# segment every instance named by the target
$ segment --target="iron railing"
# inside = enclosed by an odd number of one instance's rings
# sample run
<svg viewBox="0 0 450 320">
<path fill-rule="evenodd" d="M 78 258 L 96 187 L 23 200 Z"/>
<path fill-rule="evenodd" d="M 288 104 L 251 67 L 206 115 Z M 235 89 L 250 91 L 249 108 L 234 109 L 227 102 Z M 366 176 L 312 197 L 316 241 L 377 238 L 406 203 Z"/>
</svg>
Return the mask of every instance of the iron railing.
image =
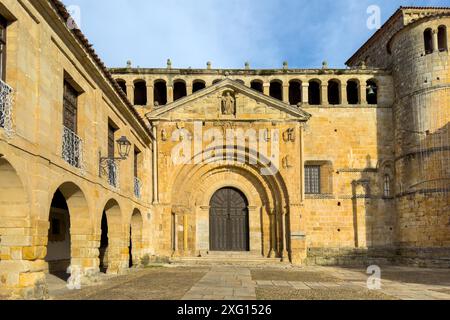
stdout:
<svg viewBox="0 0 450 320">
<path fill-rule="evenodd" d="M 12 136 L 14 132 L 13 129 L 13 122 L 12 118 L 13 114 L 13 90 L 10 86 L 0 79 L 0 128 L 3 128 L 7 136 Z"/>
<path fill-rule="evenodd" d="M 112 159 L 106 159 L 106 166 L 108 182 L 111 186 L 117 189 L 119 188 L 119 168 L 118 163 L 116 160 Z"/>
<path fill-rule="evenodd" d="M 134 178 L 134 193 L 136 197 L 136 198 L 141 199 L 142 193 L 142 182 L 139 178 L 135 177 Z"/>
<path fill-rule="evenodd" d="M 72 166 L 80 169 L 84 169 L 83 154 L 83 140 L 75 133 L 70 129 L 64 126 L 63 128 L 62 149 L 62 158 L 68 163 Z"/>
</svg>

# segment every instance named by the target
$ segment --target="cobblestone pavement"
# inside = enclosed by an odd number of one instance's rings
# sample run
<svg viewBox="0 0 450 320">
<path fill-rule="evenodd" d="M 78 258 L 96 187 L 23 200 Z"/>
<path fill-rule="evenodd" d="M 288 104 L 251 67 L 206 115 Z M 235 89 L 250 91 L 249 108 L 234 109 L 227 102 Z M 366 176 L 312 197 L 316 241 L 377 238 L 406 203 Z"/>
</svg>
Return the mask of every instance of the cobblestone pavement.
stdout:
<svg viewBox="0 0 450 320">
<path fill-rule="evenodd" d="M 403 267 L 381 267 L 381 290 L 368 290 L 367 285 L 368 276 L 364 268 L 316 267 L 293 268 L 279 267 L 252 268 L 227 266 L 199 267 L 173 267 L 173 266 L 139 270 L 124 276 L 115 277 L 105 276 L 103 283 L 76 291 L 70 291 L 65 288 L 63 281 L 50 278 L 50 294 L 52 299 L 75 300 L 240 300 L 395 300 L 450 300 L 450 273 L 448 269 L 423 269 Z"/>
</svg>

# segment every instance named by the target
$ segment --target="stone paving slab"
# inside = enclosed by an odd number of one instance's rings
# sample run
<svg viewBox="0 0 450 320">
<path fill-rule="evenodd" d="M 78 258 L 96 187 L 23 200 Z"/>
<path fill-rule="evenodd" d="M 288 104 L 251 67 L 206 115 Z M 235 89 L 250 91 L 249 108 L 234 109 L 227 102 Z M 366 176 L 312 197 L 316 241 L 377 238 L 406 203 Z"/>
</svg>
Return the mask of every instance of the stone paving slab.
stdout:
<svg viewBox="0 0 450 320">
<path fill-rule="evenodd" d="M 251 279 L 251 274 L 250 269 L 244 268 L 238 268 L 232 267 L 228 268 L 220 267 L 212 267 L 210 271 L 187 292 L 183 299 L 184 300 L 194 300 L 198 299 L 207 300 L 256 300 L 256 282 Z"/>
</svg>

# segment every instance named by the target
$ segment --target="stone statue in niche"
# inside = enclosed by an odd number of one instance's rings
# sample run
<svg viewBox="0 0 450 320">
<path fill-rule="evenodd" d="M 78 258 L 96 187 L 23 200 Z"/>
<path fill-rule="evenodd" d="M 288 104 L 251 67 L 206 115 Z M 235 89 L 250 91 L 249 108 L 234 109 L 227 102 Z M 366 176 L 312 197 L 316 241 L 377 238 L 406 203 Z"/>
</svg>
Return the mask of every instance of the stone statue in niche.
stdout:
<svg viewBox="0 0 450 320">
<path fill-rule="evenodd" d="M 236 113 L 236 101 L 234 97 L 234 95 L 231 91 L 227 91 L 223 94 L 221 104 L 222 114 L 225 115 L 235 115 Z"/>
</svg>

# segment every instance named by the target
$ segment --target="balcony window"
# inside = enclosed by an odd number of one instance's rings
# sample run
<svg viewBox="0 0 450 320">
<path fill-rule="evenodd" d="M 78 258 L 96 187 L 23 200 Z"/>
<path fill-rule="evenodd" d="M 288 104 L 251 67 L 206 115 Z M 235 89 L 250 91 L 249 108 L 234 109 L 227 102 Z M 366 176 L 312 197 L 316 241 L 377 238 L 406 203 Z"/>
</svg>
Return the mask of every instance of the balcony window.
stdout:
<svg viewBox="0 0 450 320">
<path fill-rule="evenodd" d="M 83 162 L 83 141 L 77 134 L 77 130 L 78 98 L 79 94 L 68 81 L 64 81 L 63 104 L 63 125 L 62 148 L 62 158 L 73 167 L 82 168 Z"/>
<path fill-rule="evenodd" d="M 4 81 L 0 80 L 0 128 L 3 128 L 8 136 L 12 135 L 13 131 L 12 119 L 13 107 L 13 89 L 8 85 Z"/>
</svg>

